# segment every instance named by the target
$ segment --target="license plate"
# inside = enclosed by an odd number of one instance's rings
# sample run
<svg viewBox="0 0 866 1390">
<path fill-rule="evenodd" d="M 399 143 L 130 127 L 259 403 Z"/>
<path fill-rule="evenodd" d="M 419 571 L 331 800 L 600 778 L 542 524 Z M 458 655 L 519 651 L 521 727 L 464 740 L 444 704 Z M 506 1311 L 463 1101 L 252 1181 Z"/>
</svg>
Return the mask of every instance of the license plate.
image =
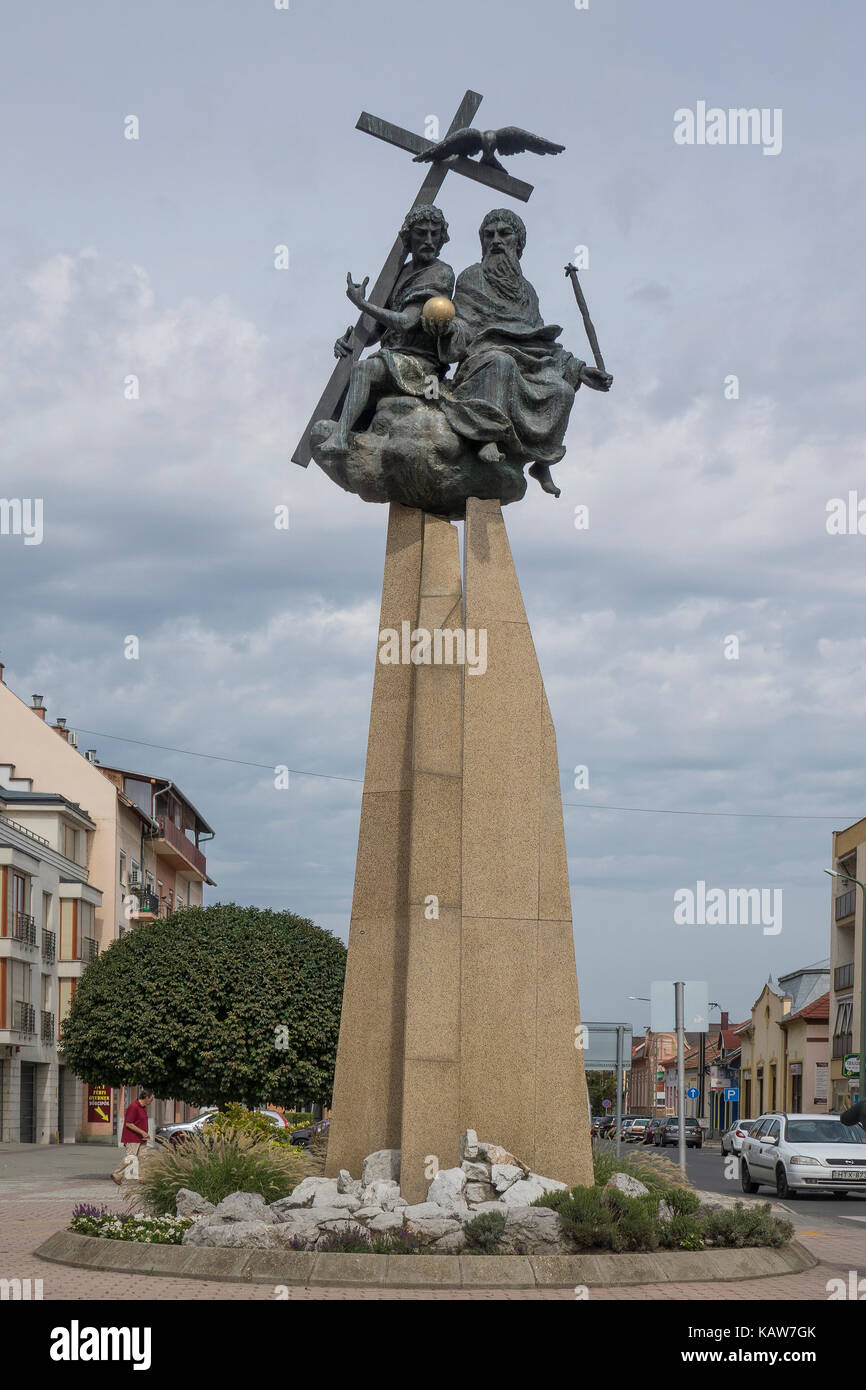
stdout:
<svg viewBox="0 0 866 1390">
<path fill-rule="evenodd" d="M 833 1180 L 842 1180 L 861 1181 L 866 1179 L 866 1172 L 859 1171 L 854 1172 L 843 1170 L 833 1170 L 831 1176 Z"/>
</svg>

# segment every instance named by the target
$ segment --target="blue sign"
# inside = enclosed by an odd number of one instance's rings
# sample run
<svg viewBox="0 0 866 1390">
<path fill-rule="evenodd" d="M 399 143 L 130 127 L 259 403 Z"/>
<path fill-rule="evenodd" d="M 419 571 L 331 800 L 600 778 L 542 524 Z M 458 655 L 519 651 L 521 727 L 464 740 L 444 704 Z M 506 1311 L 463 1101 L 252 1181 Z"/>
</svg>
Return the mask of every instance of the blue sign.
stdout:
<svg viewBox="0 0 866 1390">
<path fill-rule="evenodd" d="M 686 1092 L 687 1097 L 690 1099 L 697 1099 L 699 1095 L 698 1088 L 690 1087 Z"/>
<path fill-rule="evenodd" d="M 738 1102 L 739 1098 L 739 1089 L 734 1087 L 724 1088 L 724 1098 L 725 1102 Z"/>
<path fill-rule="evenodd" d="M 604 1109 L 610 1108 L 612 1102 L 608 1099 L 605 1099 L 601 1102 Z"/>
</svg>

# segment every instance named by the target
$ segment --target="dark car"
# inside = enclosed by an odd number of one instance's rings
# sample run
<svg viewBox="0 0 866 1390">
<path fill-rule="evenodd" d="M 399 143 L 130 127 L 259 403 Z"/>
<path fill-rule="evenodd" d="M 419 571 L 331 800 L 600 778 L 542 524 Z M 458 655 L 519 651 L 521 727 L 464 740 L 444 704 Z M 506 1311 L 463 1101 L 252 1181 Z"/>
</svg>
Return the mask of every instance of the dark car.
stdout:
<svg viewBox="0 0 866 1390">
<path fill-rule="evenodd" d="M 667 1117 L 663 1125 L 658 1131 L 654 1142 L 660 1146 L 677 1145 L 679 1141 L 679 1123 L 677 1117 Z M 685 1122 L 685 1140 L 687 1148 L 702 1148 L 703 1132 L 696 1118 L 688 1117 Z"/>
<path fill-rule="evenodd" d="M 666 1117 L 656 1117 L 651 1119 L 646 1128 L 643 1138 L 643 1144 L 654 1144 L 656 1135 L 663 1127 L 666 1121 Z"/>
<path fill-rule="evenodd" d="M 321 1135 L 328 1136 L 330 1121 L 326 1119 L 294 1131 L 290 1137 L 290 1144 L 306 1147 Z"/>
<path fill-rule="evenodd" d="M 600 1116 L 593 1116 L 591 1120 L 591 1137 L 598 1137 L 600 1128 L 607 1118 L 604 1114 Z"/>
</svg>

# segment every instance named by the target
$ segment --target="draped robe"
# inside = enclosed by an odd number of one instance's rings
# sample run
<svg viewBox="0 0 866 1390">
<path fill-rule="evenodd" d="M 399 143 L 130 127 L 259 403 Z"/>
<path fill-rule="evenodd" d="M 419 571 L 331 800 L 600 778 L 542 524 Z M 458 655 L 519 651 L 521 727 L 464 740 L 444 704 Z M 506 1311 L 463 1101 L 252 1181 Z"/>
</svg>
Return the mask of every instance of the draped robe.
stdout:
<svg viewBox="0 0 866 1390">
<path fill-rule="evenodd" d="M 481 262 L 466 269 L 457 279 L 454 300 L 457 313 L 450 334 L 438 342 L 441 360 L 460 363 L 455 378 L 442 386 L 441 406 L 453 430 L 474 443 L 497 442 L 507 455 L 523 462 L 558 463 L 566 453 L 563 441 L 576 391 L 564 378 L 564 371 L 577 360 L 556 340 L 563 329 L 557 325 L 544 325 L 534 287 L 524 278 L 517 298 L 504 297 L 485 275 Z"/>
</svg>

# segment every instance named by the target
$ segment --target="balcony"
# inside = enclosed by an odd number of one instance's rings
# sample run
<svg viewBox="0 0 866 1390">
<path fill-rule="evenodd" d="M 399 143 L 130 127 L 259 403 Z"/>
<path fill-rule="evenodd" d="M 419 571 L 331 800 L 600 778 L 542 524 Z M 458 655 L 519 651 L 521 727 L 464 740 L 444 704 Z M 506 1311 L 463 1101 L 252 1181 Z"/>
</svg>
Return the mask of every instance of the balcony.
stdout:
<svg viewBox="0 0 866 1390">
<path fill-rule="evenodd" d="M 847 964 L 837 967 L 834 972 L 834 991 L 839 992 L 848 989 L 852 989 L 854 981 L 854 961 Z"/>
<path fill-rule="evenodd" d="M 43 930 L 42 935 L 42 958 L 45 963 L 54 963 L 56 959 L 56 935 L 53 931 Z"/>
<path fill-rule="evenodd" d="M 852 916 L 855 912 L 856 894 L 856 889 L 851 889 L 837 896 L 835 903 L 835 921 L 837 922 L 848 916 Z"/>
<path fill-rule="evenodd" d="M 55 1015 L 51 1012 L 42 1011 L 41 1016 L 41 1039 L 42 1043 L 53 1043 L 55 1038 Z"/>
<path fill-rule="evenodd" d="M 13 912 L 9 937 L 30 946 L 36 946 L 37 935 L 35 919 L 30 915 L 19 911 Z"/>
<path fill-rule="evenodd" d="M 13 1006 L 13 1030 L 25 1034 L 36 1034 L 36 1014 L 35 1007 L 23 1001 L 15 1000 Z"/>
<path fill-rule="evenodd" d="M 99 944 L 96 939 L 82 936 L 78 941 L 77 953 L 70 955 L 61 954 L 60 960 L 61 964 L 82 962 L 86 965 L 99 955 Z"/>
<path fill-rule="evenodd" d="M 146 918 L 159 917 L 159 899 L 156 893 L 149 891 L 143 891 L 133 888 L 132 893 L 137 902 L 137 909 L 132 912 L 131 916 L 133 920 L 140 920 Z"/>
<path fill-rule="evenodd" d="M 154 852 L 166 858 L 172 866 L 187 874 L 191 868 L 203 879 L 207 877 L 206 858 L 193 841 L 170 819 L 159 815 L 158 820 L 159 831 L 153 842 Z"/>
</svg>

